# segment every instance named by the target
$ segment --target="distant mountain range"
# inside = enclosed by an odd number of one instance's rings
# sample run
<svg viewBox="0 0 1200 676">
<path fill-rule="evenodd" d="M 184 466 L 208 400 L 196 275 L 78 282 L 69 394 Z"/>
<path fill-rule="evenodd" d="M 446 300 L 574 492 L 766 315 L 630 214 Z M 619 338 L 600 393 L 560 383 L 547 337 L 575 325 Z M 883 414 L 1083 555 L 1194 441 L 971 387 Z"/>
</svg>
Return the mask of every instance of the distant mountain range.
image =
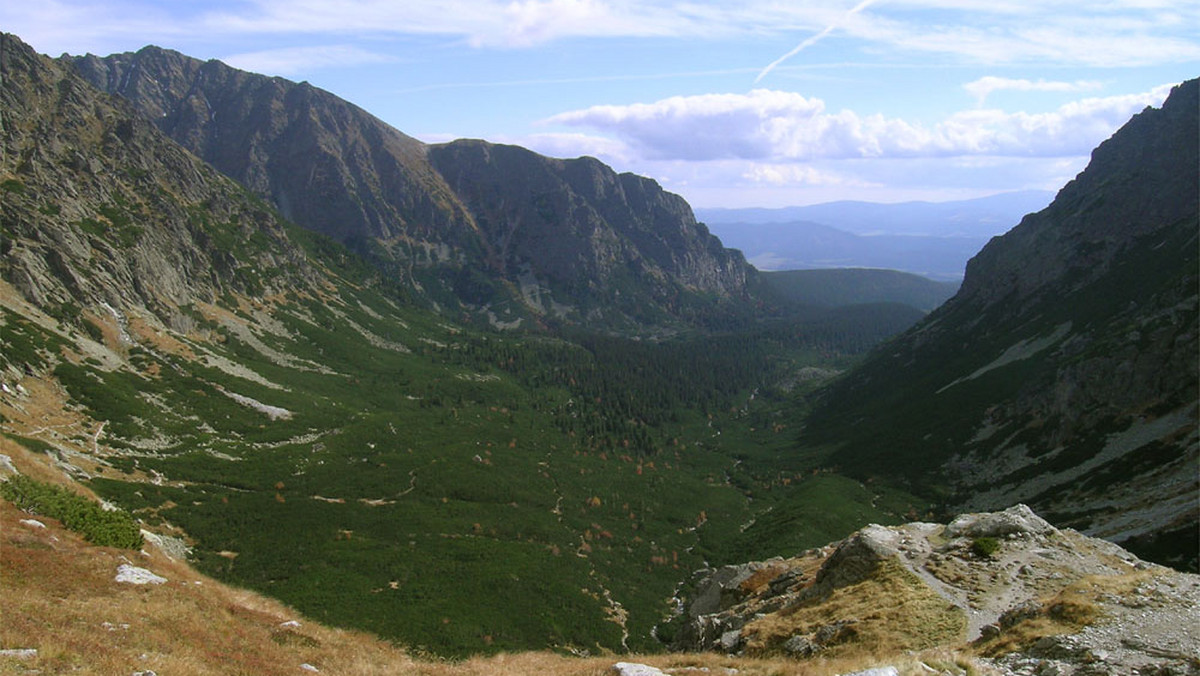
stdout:
<svg viewBox="0 0 1200 676">
<path fill-rule="evenodd" d="M 891 268 L 943 280 L 960 280 L 967 261 L 992 237 L 1007 231 L 1026 214 L 1046 207 L 1054 193 L 1042 191 L 1020 191 L 976 199 L 938 203 L 918 202 L 887 204 L 848 201 L 775 209 L 696 209 L 696 214 L 727 246 L 741 250 L 752 264 L 763 270 L 778 270 L 849 267 Z"/>
</svg>

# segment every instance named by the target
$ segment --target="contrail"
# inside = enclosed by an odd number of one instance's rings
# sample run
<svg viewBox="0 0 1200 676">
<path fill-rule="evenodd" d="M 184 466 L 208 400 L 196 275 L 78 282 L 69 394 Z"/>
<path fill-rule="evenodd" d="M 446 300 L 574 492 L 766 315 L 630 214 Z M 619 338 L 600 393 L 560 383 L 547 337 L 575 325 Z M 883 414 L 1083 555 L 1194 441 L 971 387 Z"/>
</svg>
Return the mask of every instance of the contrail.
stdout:
<svg viewBox="0 0 1200 676">
<path fill-rule="evenodd" d="M 793 49 L 764 68 L 755 79 L 755 85 L 760 81 L 776 67 L 796 54 L 824 38 L 848 18 L 862 11 L 877 0 L 863 0 L 852 8 L 842 17 L 842 21 L 830 24 L 816 34 L 808 38 Z"/>
</svg>

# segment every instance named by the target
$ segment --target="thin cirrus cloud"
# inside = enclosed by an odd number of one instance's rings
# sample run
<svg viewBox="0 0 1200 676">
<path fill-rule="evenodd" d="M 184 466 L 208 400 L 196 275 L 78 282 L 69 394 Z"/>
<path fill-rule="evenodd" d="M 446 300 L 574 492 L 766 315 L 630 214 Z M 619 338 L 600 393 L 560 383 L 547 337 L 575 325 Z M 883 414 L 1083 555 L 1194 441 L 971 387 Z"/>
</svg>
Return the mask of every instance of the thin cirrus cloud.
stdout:
<svg viewBox="0 0 1200 676">
<path fill-rule="evenodd" d="M 994 91 L 1050 92 L 1080 92 L 1097 90 L 1103 87 L 1103 83 L 1095 80 L 1077 80 L 1073 82 L 1019 79 L 986 76 L 977 80 L 964 84 L 963 89 L 977 100 L 978 105 L 982 106 L 985 101 Z"/>
<path fill-rule="evenodd" d="M 786 3 L 764 0 L 729 3 L 722 0 L 406 0 L 211 0 L 171 4 L 152 0 L 42 0 L 38 2 L 9 2 L 0 7 L 0 23 L 53 49 L 76 49 L 135 36 L 168 36 L 197 41 L 213 35 L 325 37 L 316 41 L 339 44 L 370 36 L 437 36 L 479 48 L 531 48 L 574 38 L 760 39 L 771 35 L 806 37 L 795 50 L 760 70 L 760 79 L 793 54 L 820 41 L 833 39 L 872 49 L 952 56 L 982 63 L 1035 63 L 1050 59 L 1060 63 L 1116 66 L 1185 61 L 1200 58 L 1194 27 L 1200 24 L 1200 7 L 1195 3 L 1113 0 L 1090 4 L 1085 12 L 1067 0 L 1006 0 L 984 4 L 954 0 L 834 0 Z"/>
<path fill-rule="evenodd" d="M 668 98 L 653 103 L 618 106 L 600 106 L 554 115 L 544 123 L 588 128 L 617 137 L 644 159 L 705 161 L 725 159 L 806 161 L 821 159 L 948 157 L 968 155 L 1032 156 L 1053 157 L 1084 155 L 1134 114 L 1149 105 L 1160 105 L 1170 90 L 1167 85 L 1140 94 L 1083 99 L 1044 113 L 1007 112 L 999 110 L 970 110 L 951 114 L 932 127 L 880 114 L 863 115 L 849 110 L 828 113 L 822 100 L 788 92 L 760 89 L 744 94 L 716 94 Z"/>
</svg>

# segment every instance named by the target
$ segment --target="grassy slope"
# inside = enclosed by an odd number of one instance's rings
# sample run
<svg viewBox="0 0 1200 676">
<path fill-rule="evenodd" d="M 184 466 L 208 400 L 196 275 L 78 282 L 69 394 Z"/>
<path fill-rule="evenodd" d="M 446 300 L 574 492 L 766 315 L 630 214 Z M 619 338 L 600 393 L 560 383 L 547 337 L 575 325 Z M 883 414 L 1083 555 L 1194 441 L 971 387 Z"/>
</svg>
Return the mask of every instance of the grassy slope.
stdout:
<svg viewBox="0 0 1200 676">
<path fill-rule="evenodd" d="M 247 590 L 228 586 L 149 546 L 141 553 L 90 545 L 52 519 L 37 516 L 47 528 L 39 528 L 20 522 L 32 518 L 0 499 L 0 617 L 0 650 L 36 650 L 33 656 L 0 656 L 0 674 L 42 673 L 110 674 L 150 670 L 184 676 L 213 673 L 266 675 L 303 673 L 301 664 L 310 664 L 326 674 L 363 675 L 406 673 L 423 676 L 514 676 L 535 673 L 550 676 L 600 676 L 618 659 L 648 663 L 659 667 L 732 668 L 750 676 L 805 674 L 825 676 L 883 664 L 916 667 L 917 657 L 879 654 L 800 662 L 784 659 L 754 659 L 707 655 L 569 657 L 548 652 L 506 653 L 457 661 L 418 656 L 364 633 L 331 628 L 300 614 L 297 610 Z M 47 463 L 47 456 L 0 436 L 0 450 L 25 474 L 80 489 Z M 163 585 L 138 586 L 114 582 L 117 567 L 128 560 L 169 580 Z M 936 664 L 928 654 L 919 658 Z"/>
</svg>

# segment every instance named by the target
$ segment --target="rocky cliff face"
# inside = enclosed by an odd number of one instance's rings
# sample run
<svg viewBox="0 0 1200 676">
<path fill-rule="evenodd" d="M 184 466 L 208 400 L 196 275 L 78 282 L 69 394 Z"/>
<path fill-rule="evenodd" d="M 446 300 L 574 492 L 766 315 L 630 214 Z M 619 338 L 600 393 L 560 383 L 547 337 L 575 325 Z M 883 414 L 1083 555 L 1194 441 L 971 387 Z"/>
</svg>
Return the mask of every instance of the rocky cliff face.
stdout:
<svg viewBox="0 0 1200 676">
<path fill-rule="evenodd" d="M 972 260 L 958 295 L 912 330 L 883 349 L 829 395 L 812 420 L 812 438 L 848 440 L 833 460 L 843 467 L 872 467 L 865 473 L 896 474 L 954 491 L 953 502 L 964 508 L 992 508 L 1028 501 L 1054 521 L 1132 545 L 1181 565 L 1195 567 L 1197 543 L 1198 365 L 1197 236 L 1200 230 L 1197 145 L 1200 80 L 1177 86 L 1161 109 L 1142 112 L 1095 151 L 1088 168 L 1062 190 L 1051 205 L 992 242 Z"/>
<path fill-rule="evenodd" d="M 594 159 L 556 161 L 519 148 L 467 141 L 429 148 L 339 98 L 311 86 L 236 70 L 216 61 L 203 62 L 154 46 L 135 53 L 67 58 L 83 76 L 101 89 L 124 97 L 176 141 L 276 206 L 286 217 L 373 256 L 382 269 L 413 284 L 418 293 L 441 303 L 459 303 L 501 325 L 514 325 L 526 318 L 617 324 L 660 323 L 668 319 L 694 319 L 700 299 L 742 299 L 751 269 L 737 252 L 727 250 L 696 221 L 686 203 L 647 179 L 617 174 Z"/>
<path fill-rule="evenodd" d="M 743 296 L 750 270 L 739 252 L 724 249 L 702 224 L 697 224 L 687 203 L 679 196 L 666 192 L 653 180 L 629 174 L 619 175 L 596 159 L 552 160 L 515 146 L 493 145 L 475 140 L 430 147 L 429 159 L 475 217 L 489 257 L 489 266 L 507 279 L 544 282 L 555 298 L 578 303 L 597 313 L 616 307 L 632 314 L 647 295 L 657 307 L 677 311 L 686 293 L 706 293 L 725 298 Z M 529 303 L 540 303 L 522 282 Z"/>
<path fill-rule="evenodd" d="M 36 307 L 66 319 L 77 318 L 80 308 L 105 304 L 114 309 L 142 306 L 167 324 L 187 324 L 178 308 L 192 303 L 209 302 L 230 291 L 261 296 L 304 285 L 312 274 L 301 251 L 293 246 L 270 208 L 178 146 L 123 102 L 98 92 L 71 69 L 39 55 L 11 35 L 2 38 L 4 68 L 0 107 L 4 114 L 0 158 L 0 249 L 0 276 Z"/>
</svg>

